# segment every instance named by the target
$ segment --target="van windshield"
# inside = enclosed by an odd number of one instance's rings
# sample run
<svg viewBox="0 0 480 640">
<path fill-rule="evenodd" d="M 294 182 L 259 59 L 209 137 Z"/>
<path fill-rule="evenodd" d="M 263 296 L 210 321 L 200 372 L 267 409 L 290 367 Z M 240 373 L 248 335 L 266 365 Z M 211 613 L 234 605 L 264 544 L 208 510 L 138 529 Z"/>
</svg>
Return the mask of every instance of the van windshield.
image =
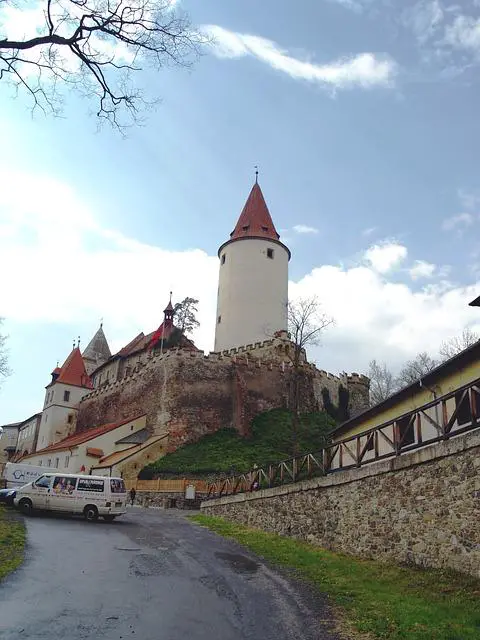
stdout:
<svg viewBox="0 0 480 640">
<path fill-rule="evenodd" d="M 50 477 L 48 476 L 42 476 L 36 480 L 34 484 L 36 487 L 45 488 L 49 488 L 50 484 Z"/>
<path fill-rule="evenodd" d="M 123 479 L 111 479 L 110 481 L 111 493 L 126 493 L 126 488 Z"/>
</svg>

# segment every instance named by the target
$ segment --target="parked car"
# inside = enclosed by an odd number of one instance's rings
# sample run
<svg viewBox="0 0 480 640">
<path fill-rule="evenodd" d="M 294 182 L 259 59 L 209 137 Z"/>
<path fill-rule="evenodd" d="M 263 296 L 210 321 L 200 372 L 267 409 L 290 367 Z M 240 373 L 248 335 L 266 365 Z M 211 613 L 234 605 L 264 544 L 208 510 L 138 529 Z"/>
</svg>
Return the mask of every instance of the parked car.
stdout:
<svg viewBox="0 0 480 640">
<path fill-rule="evenodd" d="M 10 506 L 14 506 L 14 499 L 16 495 L 16 491 L 17 490 L 9 488 L 11 489 L 1 489 L 0 492 L 0 503 L 2 503 L 6 504 Z"/>
</svg>

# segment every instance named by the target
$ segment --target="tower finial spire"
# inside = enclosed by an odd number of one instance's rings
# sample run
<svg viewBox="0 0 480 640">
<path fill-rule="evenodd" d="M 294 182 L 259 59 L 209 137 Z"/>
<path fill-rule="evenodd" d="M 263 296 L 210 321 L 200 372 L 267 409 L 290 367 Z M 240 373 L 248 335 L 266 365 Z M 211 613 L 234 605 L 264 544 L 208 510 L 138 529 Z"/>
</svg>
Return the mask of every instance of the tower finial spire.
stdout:
<svg viewBox="0 0 480 640">
<path fill-rule="evenodd" d="M 255 170 L 255 183 L 258 184 L 258 176 L 259 174 L 258 165 L 256 165 L 254 166 Z"/>
</svg>

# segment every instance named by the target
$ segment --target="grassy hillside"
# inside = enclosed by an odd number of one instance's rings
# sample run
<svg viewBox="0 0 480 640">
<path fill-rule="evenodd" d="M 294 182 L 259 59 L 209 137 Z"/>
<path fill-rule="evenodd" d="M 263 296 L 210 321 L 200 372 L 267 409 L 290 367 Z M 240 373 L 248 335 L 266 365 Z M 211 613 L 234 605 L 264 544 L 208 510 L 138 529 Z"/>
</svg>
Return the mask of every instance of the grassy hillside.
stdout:
<svg viewBox="0 0 480 640">
<path fill-rule="evenodd" d="M 155 476 L 174 474 L 200 476 L 233 471 L 237 473 L 251 469 L 255 463 L 260 466 L 270 462 L 276 462 L 292 456 L 292 423 L 290 411 L 276 409 L 260 415 L 255 418 L 252 425 L 252 434 L 250 438 L 241 438 L 234 429 L 224 429 L 203 438 L 196 443 L 187 445 L 149 465 L 142 471 L 140 477 L 146 479 Z M 326 435 L 336 424 L 328 414 L 322 412 L 302 416 L 298 439 L 298 451 L 302 453 L 321 449 Z"/>
</svg>

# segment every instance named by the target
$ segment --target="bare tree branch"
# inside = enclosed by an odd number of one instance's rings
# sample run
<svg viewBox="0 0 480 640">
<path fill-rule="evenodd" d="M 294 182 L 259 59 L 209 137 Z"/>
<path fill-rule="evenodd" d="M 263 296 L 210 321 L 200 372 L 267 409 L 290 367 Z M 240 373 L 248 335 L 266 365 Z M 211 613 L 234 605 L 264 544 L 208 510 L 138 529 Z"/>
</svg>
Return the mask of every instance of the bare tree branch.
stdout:
<svg viewBox="0 0 480 640">
<path fill-rule="evenodd" d="M 393 394 L 398 388 L 397 383 L 391 371 L 387 367 L 386 363 L 378 363 L 374 358 L 369 365 L 368 377 L 370 378 L 370 404 L 373 406 L 385 400 Z"/>
<path fill-rule="evenodd" d="M 116 127 L 122 128 L 122 114 L 135 121 L 140 108 L 149 106 L 141 90 L 132 86 L 132 72 L 140 71 L 144 62 L 152 65 L 157 69 L 170 65 L 189 67 L 209 38 L 193 28 L 185 15 L 173 12 L 170 0 L 46 0 L 42 0 L 45 6 L 36 34 L 19 40 L 0 33 L 0 80 L 9 80 L 16 91 L 23 89 L 31 96 L 33 109 L 39 108 L 57 114 L 61 104 L 57 92 L 59 83 L 75 89 L 98 101 L 97 116 L 108 121 Z M 13 0 L 4 0 L 0 5 L 0 25 L 2 7 L 13 7 Z"/>
<path fill-rule="evenodd" d="M 2 380 L 2 379 L 6 377 L 12 373 L 8 366 L 8 352 L 6 346 L 7 336 L 0 334 L 0 385 Z M 4 319 L 0 317 L 0 328 L 3 323 Z"/>
<path fill-rule="evenodd" d="M 465 349 L 479 341 L 480 336 L 468 327 L 465 327 L 461 336 L 455 337 L 443 342 L 440 348 L 439 353 L 443 361 L 444 360 L 450 359 Z"/>
</svg>

